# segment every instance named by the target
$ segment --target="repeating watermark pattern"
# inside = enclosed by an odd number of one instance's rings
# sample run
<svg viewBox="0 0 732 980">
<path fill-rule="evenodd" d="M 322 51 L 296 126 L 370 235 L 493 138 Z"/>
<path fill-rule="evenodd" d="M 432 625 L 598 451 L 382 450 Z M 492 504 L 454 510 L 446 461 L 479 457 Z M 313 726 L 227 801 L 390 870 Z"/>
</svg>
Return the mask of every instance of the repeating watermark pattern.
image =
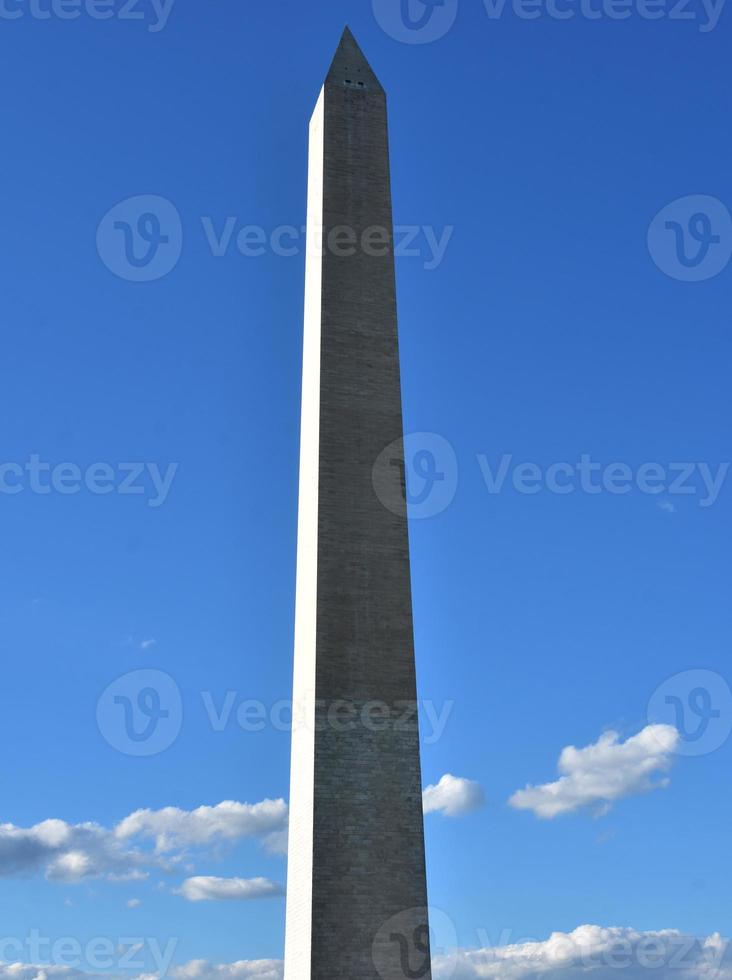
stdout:
<svg viewBox="0 0 732 980">
<path fill-rule="evenodd" d="M 651 223 L 648 231 L 647 242 L 651 257 L 660 270 L 673 279 L 688 282 L 698 282 L 713 278 L 725 269 L 732 256 L 732 217 L 727 207 L 719 199 L 705 195 L 690 195 L 673 201 L 660 210 Z"/>
<path fill-rule="evenodd" d="M 181 218 L 175 205 L 164 197 L 153 195 L 140 195 L 122 200 L 108 211 L 99 223 L 96 240 L 98 253 L 107 268 L 120 278 L 135 282 L 147 282 L 160 279 L 170 273 L 177 264 L 183 248 L 183 232 Z"/>
<path fill-rule="evenodd" d="M 372 474 L 373 487 L 379 500 L 388 510 L 400 516 L 408 515 L 411 519 L 424 519 L 441 513 L 450 505 L 456 494 L 458 482 L 458 464 L 454 449 L 444 437 L 430 432 L 408 434 L 404 439 L 398 439 L 385 448 L 374 463 Z"/>
<path fill-rule="evenodd" d="M 581 454 L 579 459 L 541 464 L 517 459 L 509 452 L 493 458 L 479 452 L 475 457 L 479 478 L 490 496 L 512 491 L 525 497 L 545 493 L 560 496 L 577 494 L 622 496 L 635 492 L 660 498 L 662 509 L 673 514 L 676 509 L 669 497 L 694 496 L 700 508 L 708 508 L 717 503 L 729 473 L 730 463 L 684 462 L 647 462 L 637 465 L 617 461 L 606 463 L 594 460 L 590 454 Z M 418 432 L 389 444 L 375 460 L 372 471 L 372 485 L 377 498 L 391 512 L 414 519 L 423 519 L 439 515 L 448 508 L 456 496 L 459 482 L 459 463 L 454 448 L 443 436 L 429 432 Z"/>
<path fill-rule="evenodd" d="M 699 33 L 708 33 L 716 28 L 720 20 L 726 0 L 483 0 L 486 13 L 491 22 L 510 14 L 521 20 L 532 21 L 543 17 L 559 21 L 566 21 L 576 19 L 622 21 L 635 17 L 645 20 L 691 21 L 697 24 Z M 372 0 L 372 8 L 376 21 L 385 33 L 399 42 L 410 44 L 425 44 L 440 40 L 449 32 L 455 23 L 458 11 L 458 0 Z"/>
<path fill-rule="evenodd" d="M 684 756 L 700 756 L 710 754 L 723 746 L 732 734 L 732 692 L 728 683 L 721 675 L 709 670 L 695 669 L 680 673 L 669 678 L 655 691 L 648 705 L 648 720 L 653 724 L 673 725 L 681 735 L 676 752 Z"/>
<path fill-rule="evenodd" d="M 717 936 L 701 939 L 669 930 L 652 933 L 639 933 L 629 929 L 583 926 L 571 933 L 555 933 L 548 941 L 522 935 L 511 929 L 502 929 L 494 942 L 488 930 L 476 929 L 477 949 L 459 947 L 456 925 L 444 911 L 433 908 L 428 909 L 429 929 L 425 923 L 425 909 L 408 909 L 392 917 L 378 930 L 372 945 L 372 958 L 378 974 L 386 980 L 417 980 L 428 975 L 431 965 L 434 976 L 447 980 L 454 975 L 459 966 L 475 969 L 475 975 L 538 976 L 566 969 L 572 976 L 600 971 L 602 976 L 626 972 L 636 976 L 639 969 L 652 971 L 656 975 L 704 976 L 710 980 L 718 975 L 727 951 L 727 943 Z"/>
<path fill-rule="evenodd" d="M 85 17 L 93 20 L 106 21 L 113 19 L 123 22 L 130 21 L 144 24 L 148 32 L 157 33 L 165 29 L 171 14 L 175 0 L 0 0 L 0 20 L 15 20 L 26 18 L 42 21 L 53 19 L 69 21 Z"/>
<path fill-rule="evenodd" d="M 454 233 L 453 225 L 397 225 L 392 230 L 378 225 L 357 231 L 346 225 L 315 231 L 310 242 L 306 240 L 306 226 L 280 225 L 270 229 L 243 221 L 232 215 L 218 221 L 209 215 L 199 218 L 204 241 L 212 256 L 219 259 L 235 252 L 245 258 L 260 258 L 267 255 L 289 258 L 303 254 L 307 247 L 318 256 L 327 253 L 346 258 L 359 253 L 382 258 L 392 247 L 395 259 L 419 259 L 427 272 L 441 267 Z M 133 282 L 152 282 L 167 276 L 178 265 L 183 249 L 183 224 L 177 208 L 169 199 L 156 195 L 138 195 L 119 202 L 104 215 L 97 229 L 97 250 L 105 266 L 119 278 Z M 671 202 L 659 211 L 648 228 L 647 245 L 654 263 L 668 276 L 680 281 L 697 282 L 713 278 L 726 268 L 732 256 L 732 216 L 722 201 L 707 195 L 690 195 Z M 544 0 L 512 0 L 516 3 L 533 4 Z"/>
<path fill-rule="evenodd" d="M 317 230 L 307 239 L 305 226 L 280 225 L 271 229 L 241 221 L 238 217 L 230 215 L 220 220 L 205 215 L 200 218 L 200 232 L 212 258 L 222 258 L 236 253 L 249 260 L 269 255 L 290 258 L 312 251 L 316 255 L 330 254 L 345 258 L 360 254 L 378 258 L 387 256 L 392 248 L 395 259 L 418 259 L 426 271 L 433 271 L 442 264 L 454 232 L 454 226 L 398 225 L 392 229 L 376 225 L 358 231 L 346 225 Z M 184 234 L 181 216 L 175 205 L 166 198 L 155 195 L 138 195 L 121 201 L 108 211 L 99 223 L 96 239 L 98 254 L 107 268 L 121 279 L 133 282 L 149 282 L 161 279 L 174 270 L 182 254 Z"/>
<path fill-rule="evenodd" d="M 455 23 L 458 11 L 458 0 L 371 0 L 375 18 L 384 32 L 397 41 L 410 44 L 423 44 L 433 42 L 445 36 Z"/>
<path fill-rule="evenodd" d="M 107 462 L 95 462 L 85 467 L 71 462 L 52 463 L 42 460 L 39 454 L 31 454 L 25 462 L 0 462 L 0 495 L 13 496 L 21 493 L 75 495 L 83 491 L 96 495 L 145 496 L 149 507 L 158 508 L 166 502 L 178 469 L 178 463 L 167 464 L 164 468 L 156 463 L 145 462 L 122 462 L 114 464 Z"/>
<path fill-rule="evenodd" d="M 382 732 L 389 729 L 399 732 L 414 732 L 418 725 L 423 745 L 433 745 L 443 737 L 455 706 L 454 700 L 446 700 L 439 703 L 428 700 L 387 703 L 378 699 L 360 703 L 348 698 L 315 702 L 313 707 L 286 698 L 270 703 L 242 696 L 236 691 L 228 690 L 223 695 L 210 691 L 200 691 L 201 702 L 197 706 L 213 732 L 220 733 L 234 729 L 250 735 L 268 730 L 290 734 L 295 729 L 311 727 L 316 731 L 329 730 L 342 734 L 357 731 Z M 100 696 L 97 706 L 97 722 L 100 733 L 110 746 L 123 754 L 135 756 L 150 756 L 162 753 L 175 743 L 183 727 L 184 709 L 180 688 L 170 675 L 160 670 L 143 669 L 124 674 L 109 685 Z"/>
<path fill-rule="evenodd" d="M 433 271 L 441 265 L 454 232 L 454 226 L 448 225 L 438 228 L 428 225 L 395 225 L 392 232 L 384 226 L 374 225 L 358 232 L 348 225 L 335 226 L 325 231 L 323 227 L 316 228 L 312 240 L 306 243 L 306 226 L 280 225 L 269 231 L 261 226 L 241 223 L 236 216 L 229 216 L 217 225 L 211 216 L 203 216 L 201 221 L 207 244 L 213 256 L 224 257 L 234 249 L 246 258 L 258 258 L 268 254 L 288 258 L 304 253 L 306 247 L 317 256 L 327 254 L 348 258 L 359 253 L 372 257 L 385 257 L 393 245 L 394 259 L 411 258 L 422 259 L 424 270 Z"/>
<path fill-rule="evenodd" d="M 64 936 L 53 939 L 45 935 L 38 929 L 33 929 L 24 937 L 0 936 L 0 964 L 25 962 L 38 966 L 43 963 L 51 966 L 74 970 L 111 971 L 146 970 L 151 964 L 159 977 L 164 977 L 170 969 L 179 938 L 170 938 L 162 942 L 154 937 L 118 937 L 98 936 L 82 942 L 75 936 Z"/>
<path fill-rule="evenodd" d="M 344 733 L 357 730 L 379 732 L 389 729 L 406 732 L 416 728 L 418 716 L 421 739 L 426 746 L 435 744 L 442 738 L 456 703 L 450 699 L 437 703 L 431 700 L 403 701 L 391 704 L 376 699 L 357 703 L 350 699 L 335 699 L 327 703 L 317 699 L 312 712 L 307 705 L 287 699 L 282 699 L 270 705 L 255 699 L 242 699 L 237 691 L 227 691 L 224 697 L 217 699 L 212 691 L 204 691 L 201 695 L 207 718 L 213 731 L 222 732 L 234 725 L 246 733 L 261 732 L 268 728 L 276 731 L 290 733 L 294 728 L 301 729 L 311 726 L 317 731 L 326 729 Z"/>
<path fill-rule="evenodd" d="M 564 496 L 579 492 L 590 495 L 625 495 L 636 490 L 645 495 L 697 495 L 699 507 L 711 507 L 717 500 L 728 474 L 730 463 L 724 462 L 714 468 L 706 462 L 673 462 L 666 464 L 648 462 L 635 467 L 623 462 L 602 463 L 593 460 L 590 454 L 582 454 L 577 462 L 563 461 L 545 465 L 529 462 L 515 462 L 512 454 L 503 454 L 497 463 L 492 463 L 485 454 L 479 454 L 477 458 L 486 488 L 490 494 L 500 494 L 508 485 L 521 495 L 533 495 L 544 492 Z"/>
<path fill-rule="evenodd" d="M 563 21 L 579 18 L 594 21 L 602 20 L 623 21 L 634 17 L 652 21 L 663 19 L 674 21 L 698 21 L 698 31 L 705 34 L 715 29 L 719 22 L 726 0 L 668 0 L 484 0 L 486 11 L 491 20 L 498 20 L 509 10 L 518 18 L 524 20 L 535 20 L 542 17 Z"/>
<path fill-rule="evenodd" d="M 386 980 L 402 977 L 406 980 L 420 980 L 429 974 L 432 960 L 439 959 L 441 967 L 440 976 L 449 977 L 457 965 L 458 941 L 456 928 L 450 917 L 443 910 L 430 907 L 408 909 L 389 918 L 378 931 L 372 943 L 372 961 L 379 976 Z"/>
<path fill-rule="evenodd" d="M 183 705 L 180 691 L 175 680 L 162 670 L 143 669 L 128 673 L 118 678 L 107 687 L 98 700 L 96 716 L 99 730 L 109 745 L 126 755 L 145 757 L 158 754 L 169 748 L 177 738 L 183 725 Z"/>
<path fill-rule="evenodd" d="M 578 977 L 586 974 L 606 978 L 612 975 L 638 977 L 648 969 L 650 976 L 713 980 L 727 973 L 729 942 L 716 933 L 702 938 L 671 929 L 642 932 L 628 927 L 579 926 L 572 933 L 555 932 L 547 939 L 526 936 L 512 928 L 493 929 L 476 928 L 466 944 L 459 946 L 457 929 L 449 915 L 439 909 L 413 908 L 392 916 L 378 929 L 372 944 L 372 959 L 378 975 L 385 980 L 413 980 L 427 976 L 430 969 L 430 945 L 432 976 L 437 980 L 450 980 L 453 975 L 491 977 Z"/>
<path fill-rule="evenodd" d="M 686 980 L 714 980 L 722 975 L 723 963 L 727 961 L 728 943 L 717 934 L 701 938 L 669 929 L 652 932 L 641 932 L 628 928 L 584 925 L 569 933 L 554 933 L 547 941 L 518 934 L 512 929 L 503 929 L 493 943 L 489 930 L 476 929 L 478 949 L 464 949 L 443 961 L 437 955 L 433 960 L 433 969 L 440 980 L 446 980 L 454 974 L 458 964 L 464 968 L 473 968 L 482 975 L 534 977 L 550 975 L 578 977 L 587 974 L 605 977 L 626 975 L 635 978 L 648 969 L 649 975 L 666 978 L 677 976 Z"/>
</svg>

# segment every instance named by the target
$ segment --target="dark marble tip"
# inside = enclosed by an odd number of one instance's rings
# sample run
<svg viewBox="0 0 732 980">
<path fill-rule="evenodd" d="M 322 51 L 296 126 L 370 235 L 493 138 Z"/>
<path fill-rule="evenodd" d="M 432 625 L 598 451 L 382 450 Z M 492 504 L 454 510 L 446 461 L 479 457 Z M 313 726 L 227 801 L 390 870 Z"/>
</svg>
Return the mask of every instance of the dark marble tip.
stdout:
<svg viewBox="0 0 732 980">
<path fill-rule="evenodd" d="M 326 84 L 352 88 L 357 91 L 361 89 L 375 89 L 383 91 L 378 79 L 348 26 L 346 25 L 326 78 Z"/>
</svg>

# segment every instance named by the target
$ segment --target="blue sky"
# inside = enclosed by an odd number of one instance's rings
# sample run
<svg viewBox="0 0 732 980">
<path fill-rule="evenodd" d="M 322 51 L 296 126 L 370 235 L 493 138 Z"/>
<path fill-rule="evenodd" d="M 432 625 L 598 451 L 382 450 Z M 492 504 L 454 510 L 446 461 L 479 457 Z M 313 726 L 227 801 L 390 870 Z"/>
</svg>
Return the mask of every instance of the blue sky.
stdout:
<svg viewBox="0 0 732 980">
<path fill-rule="evenodd" d="M 271 242 L 276 229 L 305 224 L 307 123 L 343 25 L 348 21 L 389 93 L 395 223 L 421 230 L 397 266 L 405 430 L 436 451 L 450 490 L 447 506 L 410 523 L 420 699 L 451 711 L 443 732 L 422 748 L 425 786 L 449 774 L 481 785 L 485 803 L 438 812 L 426 816 L 430 901 L 450 917 L 462 948 L 572 931 L 583 924 L 730 937 L 728 829 L 732 809 L 729 585 L 730 251 L 729 11 L 692 6 L 651 20 L 639 0 L 622 20 L 606 14 L 558 19 L 542 4 L 535 20 L 473 0 L 429 10 L 429 39 L 404 26 L 396 2 L 175 3 L 163 14 L 144 1 L 103 21 L 80 9 L 5 0 L 0 17 L 6 85 L 2 194 L 3 298 L 0 647 L 4 660 L 1 752 L 0 879 L 3 936 L 177 938 L 175 963 L 280 959 L 284 925 L 282 897 L 192 902 L 183 883 L 194 876 L 285 882 L 285 860 L 273 840 L 282 811 L 184 816 L 198 807 L 288 799 L 289 734 L 270 714 L 291 691 L 304 254 L 300 237 L 287 257 Z M 166 750 L 147 756 L 120 751 L 97 721 L 99 698 L 117 679 L 137 670 L 164 671 L 180 693 L 179 730 Z M 138 283 L 115 245 L 114 220 L 130 223 L 141 194 L 166 199 L 181 222 L 146 232 L 169 234 L 170 272 Z M 563 748 L 594 746 L 607 730 L 617 732 L 616 754 L 581 756 L 574 769 L 580 803 L 550 820 L 508 802 L 518 790 L 554 782 Z M 678 740 L 622 750 L 628 739 L 677 719 Z M 263 704 L 269 719 L 260 732 L 244 731 L 234 715 L 247 699 Z M 112 830 L 138 809 L 186 811 L 141 822 L 134 838 Z M 235 236 L 246 225 L 263 229 L 263 255 L 242 255 Z M 219 732 L 208 715 L 232 691 L 233 715 Z M 551 492 L 546 474 L 558 462 L 574 492 Z M 591 493 L 575 471 L 583 456 L 598 464 Z M 153 854 L 155 832 L 167 821 L 179 828 Z M 486 486 L 504 461 L 507 476 L 500 488 Z M 515 468 L 532 463 L 529 493 Z M 425 228 L 447 247 L 436 257 Z"/>
</svg>

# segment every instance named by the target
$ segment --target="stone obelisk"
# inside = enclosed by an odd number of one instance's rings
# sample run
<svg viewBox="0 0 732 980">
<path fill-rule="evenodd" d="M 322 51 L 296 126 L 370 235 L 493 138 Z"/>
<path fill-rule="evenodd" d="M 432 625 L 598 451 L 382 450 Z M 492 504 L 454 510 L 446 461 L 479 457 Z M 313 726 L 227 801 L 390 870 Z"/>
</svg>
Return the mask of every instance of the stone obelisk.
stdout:
<svg viewBox="0 0 732 980">
<path fill-rule="evenodd" d="M 345 29 L 310 123 L 306 278 L 295 636 L 294 700 L 285 967 L 285 980 L 400 980 L 430 977 L 430 961 L 407 519 L 404 508 L 383 506 L 375 492 L 371 469 L 385 448 L 393 444 L 396 479 L 403 485 L 402 422 L 386 101 L 385 93 L 349 30 Z"/>
</svg>

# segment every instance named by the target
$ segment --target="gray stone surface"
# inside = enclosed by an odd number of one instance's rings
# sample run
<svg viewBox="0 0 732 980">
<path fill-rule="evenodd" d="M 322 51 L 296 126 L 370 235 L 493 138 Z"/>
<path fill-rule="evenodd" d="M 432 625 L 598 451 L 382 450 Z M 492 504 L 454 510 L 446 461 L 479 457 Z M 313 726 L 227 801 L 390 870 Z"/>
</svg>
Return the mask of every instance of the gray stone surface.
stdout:
<svg viewBox="0 0 732 980">
<path fill-rule="evenodd" d="M 315 620 L 315 709 L 312 868 L 308 884 L 291 879 L 287 886 L 302 892 L 288 901 L 288 931 L 296 931 L 303 898 L 312 902 L 310 948 L 288 944 L 286 971 L 287 980 L 403 980 L 407 977 L 430 978 L 421 784 L 407 522 L 405 516 L 382 506 L 373 488 L 372 467 L 384 448 L 402 437 L 402 422 L 386 104 L 385 93 L 349 31 L 345 32 L 324 86 L 322 218 L 325 245 L 321 271 L 319 426 L 317 507 L 317 592 Z M 369 248 L 327 245 L 333 228 L 348 228 L 339 241 L 360 240 L 369 227 L 388 228 L 386 247 Z M 304 792 L 293 770 L 292 795 Z M 301 809 L 293 799 L 293 819 L 300 820 Z M 298 604 L 308 593 L 298 581 Z M 300 839 L 294 827 L 290 842 Z"/>
</svg>

